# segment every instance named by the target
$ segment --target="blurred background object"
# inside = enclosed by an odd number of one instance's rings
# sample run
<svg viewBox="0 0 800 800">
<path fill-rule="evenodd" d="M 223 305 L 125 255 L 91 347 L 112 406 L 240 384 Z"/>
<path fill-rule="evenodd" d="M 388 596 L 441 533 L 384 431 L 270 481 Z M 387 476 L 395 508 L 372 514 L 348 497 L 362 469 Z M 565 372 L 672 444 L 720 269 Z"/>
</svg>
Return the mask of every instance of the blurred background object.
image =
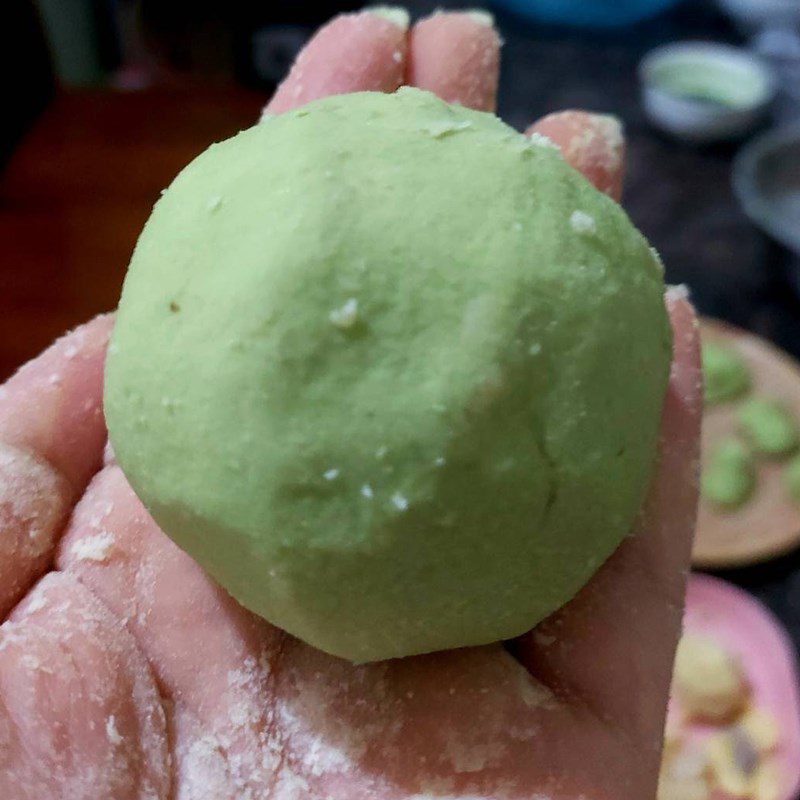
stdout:
<svg viewBox="0 0 800 800">
<path fill-rule="evenodd" d="M 555 24 L 563 24 L 591 28 L 610 28 L 634 24 L 651 17 L 668 8 L 677 4 L 678 0 L 497 0 L 497 5 L 506 8 L 534 21 Z"/>
<path fill-rule="evenodd" d="M 100 39 L 101 8 L 91 0 L 72 0 L 68 3 L 58 0 L 37 0 L 37 6 L 56 74 L 63 83 L 75 86 L 99 83 L 103 74 Z"/>
<path fill-rule="evenodd" d="M 70 326 L 115 305 L 132 248 L 158 194 L 187 162 L 210 144 L 256 122 L 262 106 L 308 36 L 333 14 L 358 8 L 358 3 L 223 0 L 5 0 L 0 5 L 0 62 L 6 113 L 0 137 L 0 156 L 6 165 L 0 177 L 0 380 Z M 571 107 L 617 114 L 625 124 L 629 153 L 624 205 L 663 257 L 669 283 L 687 283 L 701 312 L 754 331 L 800 358 L 800 271 L 798 267 L 800 164 L 797 128 L 767 133 L 742 149 L 741 135 L 756 136 L 800 117 L 800 0 L 496 0 L 489 2 L 505 42 L 498 112 L 520 131 L 542 114 Z M 639 64 L 658 47 L 699 40 L 737 48 L 737 57 L 770 70 L 770 80 L 755 66 L 743 105 L 730 97 L 692 98 L 691 113 L 742 111 L 746 119 L 713 142 L 694 144 L 654 127 L 640 99 Z M 781 617 L 800 646 L 800 554 L 796 551 L 767 564 L 726 572 L 726 576 L 757 594 Z M 463 5 L 455 0 L 411 0 L 406 4 L 413 17 Z M 771 80 L 779 91 L 776 103 L 768 103 Z M 685 109 L 676 123 L 688 125 Z M 731 182 L 736 162 L 736 192 Z"/>
<path fill-rule="evenodd" d="M 675 664 L 657 800 L 795 800 L 800 792 L 800 690 L 796 660 L 779 622 L 752 597 L 726 582 L 697 574 L 689 578 L 683 633 Z"/>
<path fill-rule="evenodd" d="M 772 72 L 760 59 L 746 50 L 712 42 L 689 42 L 664 45 L 649 53 L 639 66 L 644 108 L 651 123 L 671 134 L 695 144 L 737 138 L 750 131 L 759 121 L 774 98 L 775 89 Z"/>
<path fill-rule="evenodd" d="M 720 8 L 734 21 L 744 34 L 753 33 L 765 26 L 779 27 L 784 25 L 796 23 L 800 17 L 800 4 L 795 0 L 717 0 Z"/>
<path fill-rule="evenodd" d="M 36 115 L 40 113 L 53 91 L 53 80 L 49 53 L 42 34 L 35 8 L 25 0 L 8 0 L 0 4 L 0 89 L 2 93 L 4 108 L 4 123 L 0 128 L 0 167 L 4 163 L 13 146 Z"/>
<path fill-rule="evenodd" d="M 738 155 L 734 163 L 733 180 L 737 196 L 748 215 L 778 242 L 782 244 L 800 260 L 800 124 L 779 128 L 764 134 L 747 144 Z M 795 266 L 791 273 L 797 291 L 800 295 L 800 271 Z"/>
</svg>

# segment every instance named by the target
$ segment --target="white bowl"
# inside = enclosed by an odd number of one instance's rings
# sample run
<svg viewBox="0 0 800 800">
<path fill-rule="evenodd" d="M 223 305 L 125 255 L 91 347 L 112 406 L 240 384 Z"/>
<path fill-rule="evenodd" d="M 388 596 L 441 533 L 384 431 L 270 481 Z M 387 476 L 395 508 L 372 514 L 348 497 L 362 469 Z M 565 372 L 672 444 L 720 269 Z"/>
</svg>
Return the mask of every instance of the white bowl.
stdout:
<svg viewBox="0 0 800 800">
<path fill-rule="evenodd" d="M 745 31 L 752 31 L 768 25 L 800 20 L 800 0 L 716 0 L 721 10 L 729 16 Z"/>
<path fill-rule="evenodd" d="M 736 138 L 753 128 L 767 108 L 775 94 L 775 82 L 771 70 L 755 55 L 742 49 L 711 42 L 686 42 L 667 45 L 650 52 L 640 64 L 639 71 L 644 109 L 651 123 L 677 137 L 697 143 Z"/>
<path fill-rule="evenodd" d="M 772 130 L 749 142 L 737 155 L 733 170 L 733 184 L 735 192 L 748 216 L 775 239 L 800 257 L 800 123 Z"/>
</svg>

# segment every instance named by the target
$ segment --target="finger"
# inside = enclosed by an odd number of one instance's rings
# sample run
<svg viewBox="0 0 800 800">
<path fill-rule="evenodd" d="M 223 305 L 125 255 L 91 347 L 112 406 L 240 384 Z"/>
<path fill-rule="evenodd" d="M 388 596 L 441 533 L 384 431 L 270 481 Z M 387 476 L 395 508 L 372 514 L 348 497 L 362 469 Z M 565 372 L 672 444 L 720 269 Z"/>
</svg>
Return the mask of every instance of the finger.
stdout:
<svg viewBox="0 0 800 800">
<path fill-rule="evenodd" d="M 111 317 L 100 317 L 61 339 L 36 359 L 25 366 L 0 389 L 0 620 L 46 568 L 51 559 L 54 543 L 64 524 L 72 503 L 99 464 L 105 435 L 105 428 L 101 408 L 103 363 L 107 338 L 112 322 Z"/>
<path fill-rule="evenodd" d="M 73 498 L 73 492 L 67 481 L 48 464 L 30 453 L 0 444 L 0 622 L 39 576 L 44 573 L 51 560 L 55 539 L 66 521 Z"/>
<path fill-rule="evenodd" d="M 685 296 L 672 289 L 666 297 L 673 330 L 673 365 L 663 411 L 659 465 L 636 534 L 625 541 L 594 578 L 569 605 L 520 640 L 518 654 L 523 663 L 560 697 L 587 707 L 640 743 L 640 752 L 652 757 L 651 769 L 656 770 L 674 652 L 680 628 L 697 502 L 697 473 L 701 403 L 701 386 L 696 318 Z"/>
<path fill-rule="evenodd" d="M 105 437 L 105 427 L 102 412 L 103 367 L 107 342 L 114 320 L 107 315 L 98 317 L 58 340 L 36 359 L 23 366 L 0 390 L 0 442 L 37 455 L 50 464 L 69 481 L 75 491 L 80 491 L 99 466 Z"/>
<path fill-rule="evenodd" d="M 501 42 L 491 15 L 484 11 L 450 13 L 439 12 L 415 24 L 410 35 L 408 64 L 406 83 L 433 92 L 445 101 L 484 111 L 493 111 L 495 107 L 499 75 L 499 54 Z"/>
<path fill-rule="evenodd" d="M 111 465 L 98 473 L 74 512 L 57 554 L 56 565 L 88 586 L 128 627 L 151 666 L 170 705 L 176 768 L 176 796 L 202 800 L 216 800 L 223 797 L 265 796 L 280 762 L 280 752 L 269 721 L 269 700 L 272 695 L 270 672 L 279 652 L 282 634 L 240 607 L 159 530 L 132 491 L 119 468 Z"/>
<path fill-rule="evenodd" d="M 18 800 L 40 800 L 44 798 L 139 800 L 166 800 L 170 795 L 170 773 L 165 716 L 151 672 L 130 636 L 92 594 L 73 578 L 55 572 L 44 578 L 0 630 L 0 797 Z"/>
<path fill-rule="evenodd" d="M 265 115 L 279 114 L 325 96 L 361 91 L 393 92 L 402 83 L 407 51 L 408 14 L 401 8 L 382 8 L 337 16 L 317 31 L 298 56 L 287 77 L 279 86 L 264 110 Z"/>
<path fill-rule="evenodd" d="M 619 202 L 621 198 L 624 173 L 624 138 L 620 122 L 613 116 L 588 113 L 583 111 L 564 111 L 545 116 L 527 129 L 526 135 L 540 134 L 546 136 L 559 147 L 568 163 L 580 172 L 597 188 Z"/>
</svg>

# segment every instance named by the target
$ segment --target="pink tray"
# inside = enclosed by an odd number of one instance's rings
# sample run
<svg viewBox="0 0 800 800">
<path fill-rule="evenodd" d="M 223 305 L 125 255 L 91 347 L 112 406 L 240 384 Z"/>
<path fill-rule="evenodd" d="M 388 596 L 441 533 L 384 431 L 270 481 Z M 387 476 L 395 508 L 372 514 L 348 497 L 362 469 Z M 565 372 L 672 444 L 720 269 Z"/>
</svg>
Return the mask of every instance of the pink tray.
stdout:
<svg viewBox="0 0 800 800">
<path fill-rule="evenodd" d="M 793 647 L 780 623 L 765 606 L 744 591 L 722 580 L 694 573 L 689 580 L 684 621 L 685 630 L 709 635 L 739 657 L 751 686 L 755 705 L 771 713 L 778 723 L 781 733 L 781 742 L 775 754 L 788 783 L 781 800 L 796 800 L 800 791 L 800 684 Z M 700 737 L 708 735 L 709 729 L 702 726 L 693 726 L 693 735 Z"/>
</svg>

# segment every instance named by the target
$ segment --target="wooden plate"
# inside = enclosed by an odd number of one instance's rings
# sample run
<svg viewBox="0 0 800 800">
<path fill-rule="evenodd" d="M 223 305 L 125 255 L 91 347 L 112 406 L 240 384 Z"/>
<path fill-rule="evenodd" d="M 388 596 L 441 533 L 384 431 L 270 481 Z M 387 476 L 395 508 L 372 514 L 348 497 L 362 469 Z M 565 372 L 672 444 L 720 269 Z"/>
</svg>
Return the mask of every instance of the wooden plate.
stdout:
<svg viewBox="0 0 800 800">
<path fill-rule="evenodd" d="M 709 568 L 726 568 L 764 561 L 784 553 L 800 543 L 800 505 L 791 499 L 782 482 L 783 462 L 757 460 L 757 484 L 753 496 L 743 507 L 731 512 L 722 511 L 701 499 L 692 561 L 695 566 Z M 751 373 L 752 387 L 748 397 L 757 396 L 781 400 L 800 422 L 800 366 L 789 355 L 757 336 L 732 325 L 704 318 L 701 323 L 702 338 L 731 348 L 743 357 Z M 703 414 L 702 451 L 704 460 L 719 441 L 736 432 L 736 410 L 741 399 L 709 407 Z"/>
</svg>

